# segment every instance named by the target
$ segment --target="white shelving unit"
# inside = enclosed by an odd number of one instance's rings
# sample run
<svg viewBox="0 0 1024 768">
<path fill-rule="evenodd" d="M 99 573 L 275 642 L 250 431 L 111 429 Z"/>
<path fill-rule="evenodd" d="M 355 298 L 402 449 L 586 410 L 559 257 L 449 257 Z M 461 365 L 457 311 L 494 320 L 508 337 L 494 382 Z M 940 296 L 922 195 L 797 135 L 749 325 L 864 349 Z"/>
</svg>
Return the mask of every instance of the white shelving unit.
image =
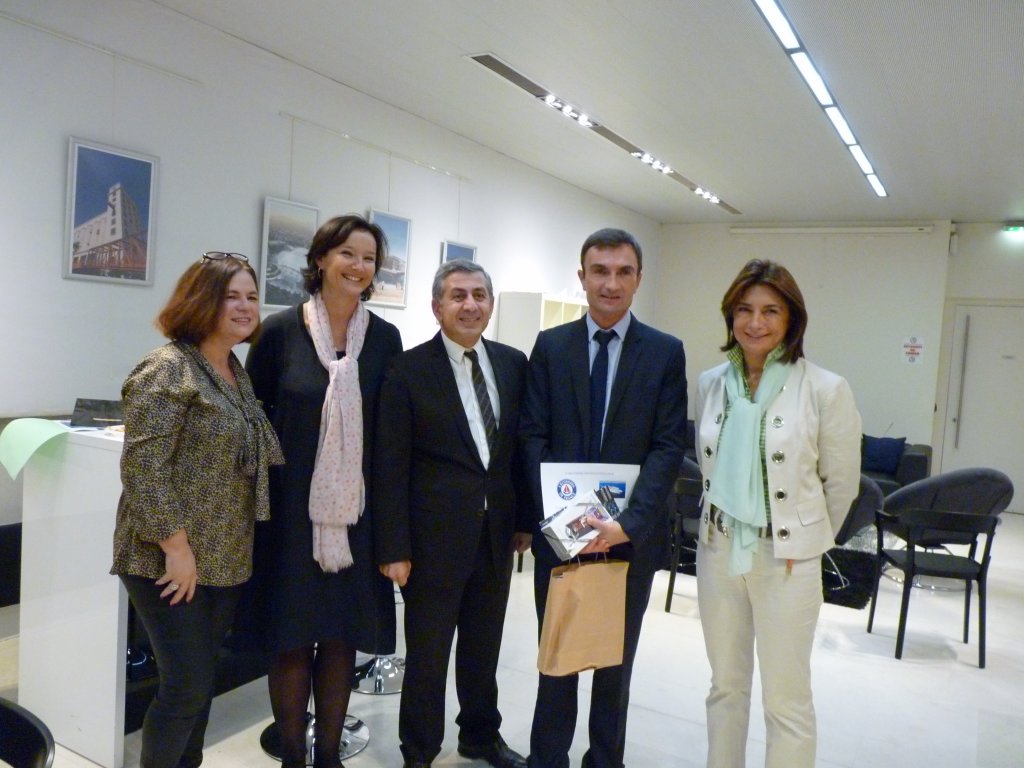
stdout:
<svg viewBox="0 0 1024 768">
<path fill-rule="evenodd" d="M 587 307 L 585 300 L 543 294 L 538 292 L 501 292 L 498 297 L 497 318 L 497 340 L 521 350 L 529 356 L 538 332 L 582 317 Z"/>
</svg>

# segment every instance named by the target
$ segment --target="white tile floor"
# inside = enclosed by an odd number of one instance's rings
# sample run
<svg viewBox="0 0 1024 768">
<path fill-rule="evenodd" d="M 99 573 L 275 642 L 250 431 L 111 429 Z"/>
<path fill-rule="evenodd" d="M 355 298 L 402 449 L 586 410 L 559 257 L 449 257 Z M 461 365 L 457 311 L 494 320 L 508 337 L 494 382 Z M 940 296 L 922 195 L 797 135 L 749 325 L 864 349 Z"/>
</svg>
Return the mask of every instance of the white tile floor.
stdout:
<svg viewBox="0 0 1024 768">
<path fill-rule="evenodd" d="M 1024 634 L 1024 516 L 1005 515 L 995 545 L 989 588 L 987 670 L 977 669 L 976 622 L 968 646 L 960 642 L 962 594 L 916 591 L 912 597 L 904 659 L 893 659 L 899 593 L 897 584 L 884 579 L 873 634 L 865 633 L 867 612 L 827 605 L 822 610 L 813 658 L 815 695 L 819 722 L 819 764 L 820 768 L 1018 768 L 1024 765 L 1024 652 L 1020 639 Z M 706 752 L 704 703 L 709 677 L 696 607 L 694 579 L 682 575 L 677 580 L 672 613 L 663 612 L 668 573 L 657 576 L 633 679 L 626 758 L 629 768 L 703 767 Z M 514 574 L 499 675 L 505 739 L 515 748 L 527 752 L 535 689 L 536 624 L 532 604 L 532 573 Z M 258 736 L 270 720 L 264 679 L 256 681 L 216 699 L 208 734 L 205 767 L 220 768 L 275 766 L 260 750 Z M 372 733 L 368 749 L 345 762 L 351 768 L 401 766 L 396 734 L 399 697 L 352 694 L 351 712 L 366 721 Z M 748 753 L 749 766 L 763 765 L 764 734 L 757 684 Z M 455 753 L 456 728 L 451 724 L 437 766 L 472 765 Z M 61 748 L 54 764 L 59 768 L 92 764 Z M 585 716 L 580 717 L 572 757 L 576 765 L 585 748 Z M 139 733 L 127 738 L 126 767 L 138 765 Z M 448 695 L 450 724 L 457 713 L 451 682 Z M 580 687 L 590 693 L 586 674 Z"/>
</svg>

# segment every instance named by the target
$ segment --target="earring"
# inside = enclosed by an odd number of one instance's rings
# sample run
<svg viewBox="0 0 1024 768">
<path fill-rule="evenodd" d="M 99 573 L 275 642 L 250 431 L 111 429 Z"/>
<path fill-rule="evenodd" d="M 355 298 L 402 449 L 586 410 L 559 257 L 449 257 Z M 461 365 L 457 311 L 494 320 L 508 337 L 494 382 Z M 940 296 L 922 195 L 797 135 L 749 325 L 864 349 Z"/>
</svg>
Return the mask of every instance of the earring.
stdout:
<svg viewBox="0 0 1024 768">
<path fill-rule="evenodd" d="M 318 271 L 317 273 L 318 279 L 322 280 L 323 276 L 323 271 L 321 267 L 318 267 Z"/>
</svg>

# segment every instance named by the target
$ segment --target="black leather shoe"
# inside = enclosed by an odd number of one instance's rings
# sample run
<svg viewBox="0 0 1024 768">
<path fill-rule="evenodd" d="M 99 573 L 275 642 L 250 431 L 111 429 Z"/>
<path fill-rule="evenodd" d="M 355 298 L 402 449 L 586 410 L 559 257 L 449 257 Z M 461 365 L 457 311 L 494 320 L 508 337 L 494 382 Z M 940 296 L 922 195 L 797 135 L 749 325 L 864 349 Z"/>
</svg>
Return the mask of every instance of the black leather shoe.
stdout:
<svg viewBox="0 0 1024 768">
<path fill-rule="evenodd" d="M 431 768 L 431 763 L 412 760 L 406 759 L 403 764 L 403 768 Z"/>
<path fill-rule="evenodd" d="M 527 761 L 523 756 L 511 749 L 499 734 L 493 743 L 483 746 L 471 746 L 460 743 L 457 750 L 459 755 L 471 759 L 478 759 L 483 760 L 495 768 L 527 768 Z"/>
</svg>

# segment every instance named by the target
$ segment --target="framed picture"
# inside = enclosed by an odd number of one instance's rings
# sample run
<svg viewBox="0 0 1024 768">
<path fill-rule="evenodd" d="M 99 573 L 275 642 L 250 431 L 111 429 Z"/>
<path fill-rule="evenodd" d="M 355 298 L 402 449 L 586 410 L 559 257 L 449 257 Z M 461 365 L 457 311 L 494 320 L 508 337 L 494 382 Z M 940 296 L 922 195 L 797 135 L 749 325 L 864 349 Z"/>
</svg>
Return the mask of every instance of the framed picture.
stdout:
<svg viewBox="0 0 1024 768">
<path fill-rule="evenodd" d="M 306 266 L 306 256 L 318 226 L 319 209 L 315 207 L 277 198 L 267 197 L 264 204 L 263 224 L 259 289 L 263 308 L 273 310 L 289 307 L 304 302 L 309 296 L 305 290 L 302 271 Z"/>
<path fill-rule="evenodd" d="M 474 262 L 476 255 L 476 247 L 451 241 L 443 241 L 442 246 L 441 259 L 441 263 L 443 263 L 459 259 Z"/>
<path fill-rule="evenodd" d="M 71 137 L 69 148 L 63 276 L 67 278 L 121 283 L 131 285 L 151 285 L 154 249 L 155 195 L 158 173 L 158 158 Z"/>
<path fill-rule="evenodd" d="M 378 273 L 375 282 L 373 296 L 369 303 L 384 306 L 405 307 L 411 231 L 411 220 L 388 212 L 371 209 L 369 215 L 370 221 L 377 224 L 385 233 L 388 243 L 388 256 Z"/>
</svg>

